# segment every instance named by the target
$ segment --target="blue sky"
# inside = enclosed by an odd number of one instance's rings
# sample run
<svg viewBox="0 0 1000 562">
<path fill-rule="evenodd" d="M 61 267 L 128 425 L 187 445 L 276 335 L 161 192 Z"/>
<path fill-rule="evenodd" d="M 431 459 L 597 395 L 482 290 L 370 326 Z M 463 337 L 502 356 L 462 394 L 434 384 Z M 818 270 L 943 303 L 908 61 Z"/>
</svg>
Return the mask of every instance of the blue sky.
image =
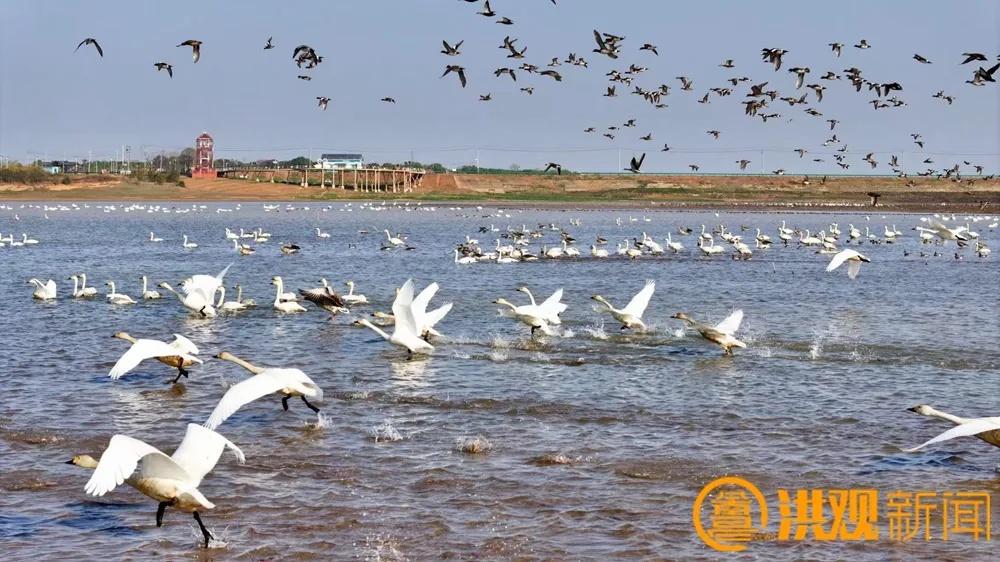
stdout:
<svg viewBox="0 0 1000 562">
<path fill-rule="evenodd" d="M 872 171 L 860 158 L 873 150 L 881 163 L 896 153 L 910 173 L 967 160 L 997 170 L 1000 133 L 998 83 L 976 88 L 966 83 L 979 63 L 960 65 L 963 52 L 982 52 L 993 61 L 1000 52 L 1000 7 L 991 1 L 945 2 L 666 2 L 659 0 L 558 0 L 494 0 L 491 8 L 516 22 L 509 27 L 477 14 L 483 4 L 453 0 L 299 1 L 293 2 L 176 0 L 170 3 L 109 1 L 67 2 L 7 0 L 0 39 L 0 153 L 12 159 L 109 157 L 120 145 L 130 144 L 134 155 L 188 147 L 203 130 L 215 136 L 218 157 L 288 158 L 308 152 L 359 151 L 370 161 L 401 161 L 409 158 L 455 166 L 472 163 L 478 146 L 480 165 L 536 167 L 553 160 L 578 171 L 613 171 L 641 151 L 648 151 L 644 172 L 687 171 L 688 164 L 700 164 L 702 172 L 734 172 L 740 159 L 752 160 L 748 170 L 765 171 L 784 168 L 791 173 L 837 173 L 831 152 L 842 145 L 821 146 L 831 134 L 826 118 L 839 119 L 835 134 L 848 145 L 852 174 Z M 749 83 L 740 83 L 729 97 L 711 96 L 709 105 L 696 103 L 712 87 L 729 87 L 726 78 L 746 76 L 786 95 L 802 95 L 787 67 L 810 67 L 808 80 L 828 86 L 822 102 L 809 98 L 822 117 L 806 115 L 803 106 L 774 101 L 766 111 L 783 115 L 766 123 L 742 115 Z M 855 66 L 872 82 L 900 82 L 906 107 L 872 110 L 873 92 L 856 93 L 847 80 L 824 82 L 818 76 Z M 609 69 L 624 70 L 632 63 L 650 68 L 632 83 L 648 89 L 671 85 L 666 109 L 656 109 L 619 83 L 617 98 L 603 98 Z M 590 68 L 560 65 L 563 82 L 518 71 L 518 82 L 491 74 L 498 67 L 528 62 L 544 67 L 553 56 L 564 60 L 571 51 L 586 58 Z M 326 59 L 303 82 L 291 57 L 292 48 L 305 42 Z M 626 37 L 617 62 L 592 52 L 594 28 Z M 498 46 L 508 34 L 528 49 L 525 61 L 514 61 Z M 760 60 L 764 46 L 788 49 L 781 72 Z M 470 85 L 463 91 L 454 75 L 439 78 L 447 63 L 466 66 Z M 201 61 L 192 64 L 189 48 L 174 47 L 189 38 L 203 41 Z M 466 40 L 457 58 L 440 54 L 441 40 Z M 630 118 L 638 124 L 609 140 L 600 134 Z M 89 45 L 72 52 L 84 37 L 95 37 L 106 51 L 103 60 Z M 159 60 L 174 65 L 174 79 L 152 67 Z M 941 89 L 956 98 L 953 105 L 930 96 Z M 827 46 L 834 40 L 846 44 L 839 60 Z M 695 81 L 693 92 L 680 91 L 681 74 Z M 333 99 L 324 113 L 316 106 L 316 95 Z M 659 46 L 659 56 L 638 49 L 645 41 Z M 923 134 L 924 150 L 912 143 L 910 133 Z M 866 50 L 850 47 L 864 37 L 873 46 Z M 916 52 L 933 61 L 927 66 L 911 59 Z M 735 69 L 719 68 L 725 59 L 734 59 Z M 723 132 L 717 141 L 705 133 L 712 128 Z M 519 91 L 523 85 L 536 88 L 531 97 Z M 269 35 L 277 48 L 261 50 Z M 494 101 L 480 103 L 478 95 L 490 93 Z M 394 105 L 378 101 L 387 96 L 397 99 Z M 809 150 L 801 160 L 793 148 Z"/>
</svg>

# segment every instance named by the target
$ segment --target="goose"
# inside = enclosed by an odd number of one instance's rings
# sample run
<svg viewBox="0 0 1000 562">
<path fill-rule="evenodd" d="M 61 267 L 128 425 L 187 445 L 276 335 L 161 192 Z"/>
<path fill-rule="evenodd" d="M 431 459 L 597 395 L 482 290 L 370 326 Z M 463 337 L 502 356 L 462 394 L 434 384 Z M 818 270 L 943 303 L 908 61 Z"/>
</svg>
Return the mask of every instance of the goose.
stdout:
<svg viewBox="0 0 1000 562">
<path fill-rule="evenodd" d="M 205 549 L 213 537 L 201 520 L 199 510 L 216 507 L 197 489 L 201 481 L 216 465 L 223 451 L 227 447 L 234 452 L 240 464 L 245 463 L 245 456 L 241 450 L 218 433 L 195 424 L 188 424 L 185 436 L 173 454 L 169 456 L 140 440 L 120 434 L 114 435 L 98 461 L 87 455 L 76 456 L 66 463 L 95 470 L 84 490 L 93 496 L 103 496 L 122 483 L 126 483 L 141 493 L 159 502 L 156 517 L 157 528 L 161 526 L 166 507 L 192 512 L 205 540 Z"/>
<path fill-rule="evenodd" d="M 621 330 L 629 329 L 638 330 L 643 330 L 647 329 L 641 318 L 644 312 L 647 307 L 655 289 L 655 281 L 650 279 L 646 281 L 645 285 L 628 303 L 623 309 L 615 309 L 602 295 L 596 295 L 591 298 L 601 303 L 607 308 L 607 312 L 618 321 L 622 323 Z"/>
<path fill-rule="evenodd" d="M 851 249 L 844 249 L 836 254 L 832 259 L 826 269 L 827 273 L 833 271 L 846 261 L 849 262 L 848 269 L 848 277 L 852 280 L 856 278 L 860 271 L 861 262 L 870 262 L 870 259 L 856 251 Z"/>
<path fill-rule="evenodd" d="M 216 306 L 217 311 L 228 312 L 238 312 L 246 309 L 247 305 L 239 301 L 239 294 L 237 295 L 238 299 L 231 301 L 225 301 L 225 287 L 220 287 L 219 292 L 219 298 L 215 306 Z"/>
<path fill-rule="evenodd" d="M 477 262 L 479 260 L 475 257 L 469 256 L 459 257 L 459 250 L 455 248 L 454 253 L 454 263 L 459 264 L 472 264 Z"/>
<path fill-rule="evenodd" d="M 204 424 L 207 429 L 215 429 L 240 408 L 249 403 L 262 397 L 276 393 L 284 394 L 281 401 L 284 411 L 289 410 L 288 399 L 297 396 L 314 412 L 319 413 L 319 409 L 307 400 L 312 397 L 318 401 L 323 401 L 323 390 L 301 370 L 293 368 L 258 367 L 227 352 L 223 351 L 214 357 L 240 365 L 254 376 L 230 387 L 216 406 Z"/>
<path fill-rule="evenodd" d="M 188 372 L 185 368 L 204 362 L 195 356 L 199 353 L 198 348 L 188 339 L 178 334 L 174 334 L 175 340 L 169 344 L 162 341 L 150 339 L 137 339 L 122 331 L 113 334 L 113 338 L 121 339 L 132 343 L 131 347 L 118 360 L 108 374 L 111 379 L 116 380 L 133 369 L 146 359 L 155 358 L 161 362 L 178 370 L 177 377 L 173 380 L 173 384 L 177 383 L 182 376 L 188 379 Z"/>
<path fill-rule="evenodd" d="M 75 298 L 90 298 L 96 296 L 97 292 L 95 287 L 82 287 L 78 290 L 78 283 L 79 275 L 73 275 L 68 279 L 74 281 L 74 286 L 72 296 Z"/>
<path fill-rule="evenodd" d="M 529 297 L 530 305 L 537 308 L 541 318 L 545 320 L 547 324 L 556 325 L 561 325 L 561 320 L 559 315 L 567 309 L 567 304 L 560 302 L 563 295 L 563 289 L 559 288 L 543 302 L 537 306 L 533 296 L 529 289 L 525 286 L 521 286 L 516 290 L 524 293 Z"/>
<path fill-rule="evenodd" d="M 168 283 L 162 282 L 160 286 L 176 296 L 183 306 L 189 310 L 199 314 L 204 317 L 216 317 L 216 312 L 213 303 L 214 293 L 210 296 L 205 294 L 201 289 L 193 289 L 186 295 L 182 295 L 174 290 Z"/>
<path fill-rule="evenodd" d="M 928 405 L 918 405 L 907 410 L 926 416 L 934 417 L 948 421 L 957 426 L 920 445 L 909 449 L 902 449 L 906 452 L 914 452 L 930 444 L 964 436 L 975 436 L 983 441 L 996 447 L 1000 447 L 1000 417 L 972 418 L 963 418 L 940 411 Z"/>
<path fill-rule="evenodd" d="M 609 257 L 609 252 L 605 249 L 598 249 L 595 245 L 591 245 L 591 253 L 592 257 L 601 258 L 605 258 Z"/>
<path fill-rule="evenodd" d="M 394 237 L 390 235 L 389 231 L 386 229 L 384 232 L 387 238 L 388 243 L 392 244 L 393 246 L 397 246 L 404 245 L 404 240 L 398 237 Z"/>
<path fill-rule="evenodd" d="M 282 300 L 282 296 L 284 292 L 284 287 L 282 278 L 279 275 L 272 278 L 271 284 L 276 286 L 276 296 L 274 302 L 274 309 L 284 313 L 304 312 L 307 310 L 295 301 Z"/>
<path fill-rule="evenodd" d="M 282 253 L 286 255 L 290 255 L 298 253 L 302 248 L 296 244 L 292 243 L 287 244 L 282 244 L 281 249 Z"/>
<path fill-rule="evenodd" d="M 317 237 L 320 238 L 330 238 L 330 234 L 326 232 L 321 231 L 321 229 L 317 227 L 316 229 Z"/>
<path fill-rule="evenodd" d="M 141 298 L 144 300 L 153 300 L 162 298 L 160 293 L 154 290 L 147 290 L 147 277 L 144 275 L 141 276 L 142 285 L 142 289 Z"/>
<path fill-rule="evenodd" d="M 734 333 L 738 330 L 743 318 L 743 310 L 736 310 L 723 320 L 713 327 L 701 324 L 683 313 L 677 313 L 670 318 L 684 320 L 690 328 L 697 330 L 703 338 L 719 345 L 723 348 L 725 355 L 733 355 L 732 351 L 732 347 L 747 348 L 746 344 L 734 337 Z"/>
<path fill-rule="evenodd" d="M 331 313 L 330 319 L 338 313 L 349 313 L 344 301 L 339 294 L 331 289 L 326 279 L 321 279 L 322 288 L 312 289 L 299 289 L 299 292 L 305 300 L 309 301 Z"/>
<path fill-rule="evenodd" d="M 81 284 L 80 285 L 80 293 L 85 297 L 89 297 L 96 296 L 97 292 L 96 288 L 92 287 L 87 287 L 86 284 L 87 277 L 85 273 L 79 274 Z"/>
<path fill-rule="evenodd" d="M 551 335 L 551 332 L 546 321 L 541 316 L 537 306 L 531 305 L 527 305 L 517 306 L 502 298 L 498 298 L 492 303 L 504 306 L 509 307 L 511 312 L 516 319 L 527 325 L 531 328 L 531 335 L 533 336 L 536 330 L 540 330 L 547 335 Z"/>
<path fill-rule="evenodd" d="M 198 247 L 198 244 L 191 242 L 188 241 L 188 235 L 185 234 L 183 237 L 183 242 L 182 246 L 185 248 L 189 249 L 193 249 Z"/>
<path fill-rule="evenodd" d="M 33 298 L 40 300 L 51 300 L 56 299 L 57 293 L 57 288 L 55 282 L 50 279 L 44 284 L 36 278 L 32 278 L 25 283 L 32 284 L 36 287 L 33 293 Z"/>
<path fill-rule="evenodd" d="M 22 244 L 25 245 L 32 245 L 37 244 L 40 242 L 38 240 L 34 239 L 29 239 L 26 233 L 22 233 Z"/>
<path fill-rule="evenodd" d="M 125 304 L 136 304 L 135 300 L 126 294 L 121 293 L 117 293 L 114 281 L 109 281 L 105 284 L 110 287 L 110 291 L 106 296 L 109 303 L 118 305 Z"/>
<path fill-rule="evenodd" d="M 668 232 L 668 236 L 664 239 L 667 241 L 667 245 L 672 251 L 676 253 L 682 251 L 684 248 L 681 242 L 673 242 L 672 240 L 671 233 Z"/>
<path fill-rule="evenodd" d="M 159 237 L 156 237 L 152 231 L 151 230 L 149 241 L 154 243 L 163 242 L 163 238 Z"/>
<path fill-rule="evenodd" d="M 251 255 L 256 251 L 253 247 L 248 244 L 241 244 L 237 239 L 233 239 L 234 249 L 238 252 L 243 256 Z"/>
<path fill-rule="evenodd" d="M 368 299 L 362 294 L 354 294 L 355 283 L 352 281 L 348 281 L 345 283 L 349 288 L 349 293 L 346 295 L 342 295 L 342 299 L 347 303 L 352 304 L 368 304 Z"/>
<path fill-rule="evenodd" d="M 392 306 L 392 310 L 395 320 L 393 333 L 389 335 L 366 319 L 359 319 L 353 324 L 368 327 L 390 343 L 408 349 L 408 357 L 412 357 L 413 353 L 431 353 L 435 347 L 422 338 L 413 309 L 414 300 L 412 279 L 408 279 L 397 293 Z"/>
</svg>

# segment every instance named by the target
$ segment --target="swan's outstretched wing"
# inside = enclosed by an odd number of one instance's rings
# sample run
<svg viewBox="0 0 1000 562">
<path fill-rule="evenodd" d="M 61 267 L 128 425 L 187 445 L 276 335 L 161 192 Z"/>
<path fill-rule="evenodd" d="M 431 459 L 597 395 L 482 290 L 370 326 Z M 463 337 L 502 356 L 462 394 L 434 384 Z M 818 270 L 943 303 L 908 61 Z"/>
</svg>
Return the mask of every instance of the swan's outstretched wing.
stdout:
<svg viewBox="0 0 1000 562">
<path fill-rule="evenodd" d="M 562 313 L 567 309 L 567 305 L 560 302 L 563 295 L 563 289 L 559 288 L 549 297 L 538 306 L 543 310 L 547 312 L 551 311 L 554 316 Z"/>
<path fill-rule="evenodd" d="M 645 285 L 629 302 L 622 310 L 625 314 L 629 314 L 641 319 L 641 317 L 647 307 L 655 288 L 655 281 L 651 279 L 646 281 Z"/>
<path fill-rule="evenodd" d="M 908 449 L 903 449 L 904 452 L 914 452 L 932 444 L 953 439 L 958 437 L 971 436 L 988 431 L 1000 429 L 1000 417 L 991 417 L 989 418 L 983 418 L 971 419 L 944 432 L 932 439 L 918 446 Z"/>
<path fill-rule="evenodd" d="M 93 474 L 85 486 L 85 491 L 95 496 L 102 496 L 121 484 L 135 472 L 141 460 L 143 466 L 140 470 L 140 476 L 153 477 L 183 481 L 187 481 L 190 477 L 186 471 L 169 457 L 157 449 L 137 439 L 118 434 L 112 437 L 108 446 L 103 453 Z"/>
<path fill-rule="evenodd" d="M 860 271 L 861 265 L 861 261 L 857 260 L 852 260 L 848 265 L 848 277 L 852 280 L 856 278 Z"/>
<path fill-rule="evenodd" d="M 166 343 L 156 340 L 138 339 L 122 356 L 116 363 L 109 373 L 110 378 L 117 379 L 138 365 L 144 360 L 157 357 L 163 357 L 177 355 L 184 355 L 179 350 Z"/>
<path fill-rule="evenodd" d="M 714 329 L 719 332 L 731 336 L 738 330 L 744 315 L 743 310 L 739 309 L 732 313 L 722 321 L 717 324 Z"/>
<path fill-rule="evenodd" d="M 245 457 L 242 451 L 231 442 L 215 431 L 195 424 L 188 424 L 186 434 L 178 447 L 170 458 L 183 468 L 190 476 L 192 486 L 197 487 L 204 476 L 214 468 L 226 447 L 233 451 L 240 465 L 245 462 Z"/>
<path fill-rule="evenodd" d="M 299 369 L 265 369 L 263 372 L 230 387 L 203 425 L 207 428 L 213 430 L 244 405 L 267 395 L 279 392 L 286 388 L 300 392 L 308 396 L 317 396 L 321 401 L 323 392 Z"/>
<path fill-rule="evenodd" d="M 412 279 L 408 279 L 401 288 L 394 301 L 392 308 L 395 321 L 394 333 L 407 334 L 417 337 L 420 335 L 412 309 L 413 301 L 413 283 Z"/>
<path fill-rule="evenodd" d="M 416 295 L 410 308 L 413 313 L 416 325 L 422 329 L 426 327 L 427 319 L 427 307 L 431 298 L 435 295 L 439 287 L 436 282 L 433 282 Z"/>
<path fill-rule="evenodd" d="M 831 261 L 826 268 L 826 272 L 831 272 L 843 264 L 847 260 L 858 255 L 858 252 L 848 249 L 844 249 L 833 256 Z"/>
<path fill-rule="evenodd" d="M 432 328 L 448 314 L 452 308 L 453 304 L 450 302 L 426 314 L 424 320 L 424 328 Z"/>
<path fill-rule="evenodd" d="M 57 288 L 53 279 L 49 279 L 45 285 L 45 288 L 48 295 L 55 297 L 57 292 Z"/>
<path fill-rule="evenodd" d="M 179 334 L 174 334 L 175 340 L 168 345 L 181 353 L 195 355 L 199 354 L 199 349 L 187 338 Z"/>
</svg>

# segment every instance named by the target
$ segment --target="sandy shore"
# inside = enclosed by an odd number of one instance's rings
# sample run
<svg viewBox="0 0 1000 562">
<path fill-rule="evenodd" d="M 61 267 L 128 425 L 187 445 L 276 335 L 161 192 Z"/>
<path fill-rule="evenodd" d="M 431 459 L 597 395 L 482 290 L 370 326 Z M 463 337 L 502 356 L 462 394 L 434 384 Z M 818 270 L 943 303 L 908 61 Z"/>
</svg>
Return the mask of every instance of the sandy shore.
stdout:
<svg viewBox="0 0 1000 562">
<path fill-rule="evenodd" d="M 76 180 L 70 185 L 55 184 L 42 186 L 0 185 L 0 201 L 204 202 L 209 201 L 355 201 L 388 200 L 430 203 L 455 202 L 516 208 L 593 209 L 616 208 L 724 209 L 754 211 L 778 210 L 856 210 L 860 212 L 871 209 L 869 192 L 879 193 L 878 207 L 887 211 L 922 212 L 991 212 L 1000 207 L 1000 180 L 964 179 L 960 182 L 937 178 L 853 177 L 806 178 L 802 176 L 728 176 L 594 175 L 566 176 L 527 174 L 482 175 L 470 174 L 429 174 L 418 188 L 410 193 L 360 193 L 349 190 L 276 184 L 235 179 L 184 179 L 185 186 L 128 183 L 122 179 Z"/>
</svg>

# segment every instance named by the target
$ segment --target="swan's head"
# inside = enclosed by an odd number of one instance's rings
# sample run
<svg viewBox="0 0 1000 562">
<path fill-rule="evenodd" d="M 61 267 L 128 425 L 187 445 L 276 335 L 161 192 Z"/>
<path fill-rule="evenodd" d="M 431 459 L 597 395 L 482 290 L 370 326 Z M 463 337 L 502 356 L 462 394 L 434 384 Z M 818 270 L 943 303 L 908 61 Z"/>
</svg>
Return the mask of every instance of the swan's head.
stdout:
<svg viewBox="0 0 1000 562">
<path fill-rule="evenodd" d="M 347 286 L 352 287 L 356 284 L 352 281 L 347 281 L 345 284 Z"/>
<path fill-rule="evenodd" d="M 909 411 L 917 413 L 921 415 L 929 416 L 933 416 L 936 411 L 932 406 L 922 404 L 906 409 Z"/>
<path fill-rule="evenodd" d="M 26 284 L 35 284 L 40 282 L 38 280 L 33 278 L 27 281 L 26 280 Z"/>
<path fill-rule="evenodd" d="M 275 285 L 282 282 L 282 280 L 280 276 L 277 276 L 273 277 L 270 284 L 273 285 Z"/>
<path fill-rule="evenodd" d="M 111 336 L 111 337 L 128 341 L 134 341 L 134 340 L 128 333 L 123 331 L 119 331 Z"/>
<path fill-rule="evenodd" d="M 92 457 L 88 455 L 79 455 L 74 457 L 70 460 L 65 463 L 70 464 L 78 466 L 83 468 L 96 469 L 98 465 L 98 461 L 97 461 Z"/>
<path fill-rule="evenodd" d="M 352 324 L 356 326 L 371 326 L 370 322 L 366 319 L 362 318 L 361 319 L 355 320 Z"/>
<path fill-rule="evenodd" d="M 593 301 L 594 300 L 606 304 L 606 300 L 603 296 L 599 295 L 593 295 L 595 296 L 591 297 Z"/>
<path fill-rule="evenodd" d="M 235 359 L 235 356 L 228 352 L 223 351 L 214 356 L 215 358 L 223 360 L 231 360 Z"/>
<path fill-rule="evenodd" d="M 502 298 L 499 298 L 495 300 L 494 299 L 493 304 L 494 304 L 510 306 L 514 306 L 506 300 Z"/>
<path fill-rule="evenodd" d="M 393 315 L 384 312 L 378 311 L 377 311 L 372 314 L 373 317 L 384 319 L 393 318 Z"/>
<path fill-rule="evenodd" d="M 526 286 L 523 286 L 519 287 L 515 290 L 524 293 L 529 293 L 529 291 L 527 287 Z"/>
<path fill-rule="evenodd" d="M 104 285 L 111 286 L 115 283 L 112 281 L 107 281 Z"/>
<path fill-rule="evenodd" d="M 165 282 L 161 282 L 159 286 L 163 288 L 168 290 L 172 290 L 172 288 L 169 283 Z"/>
<path fill-rule="evenodd" d="M 69 277 L 68 280 L 77 280 L 78 278 L 78 276 L 77 275 L 73 275 Z"/>
</svg>

